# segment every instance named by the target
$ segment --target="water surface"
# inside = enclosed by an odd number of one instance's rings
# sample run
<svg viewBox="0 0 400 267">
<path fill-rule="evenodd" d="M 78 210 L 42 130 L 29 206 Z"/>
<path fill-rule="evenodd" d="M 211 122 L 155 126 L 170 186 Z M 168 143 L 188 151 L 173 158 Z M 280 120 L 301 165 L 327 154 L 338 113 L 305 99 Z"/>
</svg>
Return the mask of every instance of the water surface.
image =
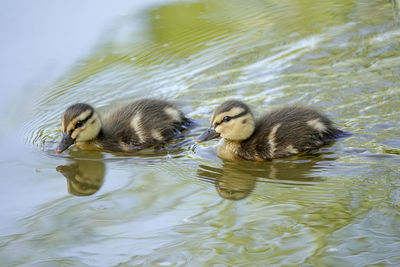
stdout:
<svg viewBox="0 0 400 267">
<path fill-rule="evenodd" d="M 16 100 L 11 106 L 26 106 L 20 114 L 9 113 L 6 121 L 22 121 L 19 128 L 2 125 L 0 139 L 3 150 L 0 165 L 2 184 L 1 191 L 0 260 L 7 265 L 25 264 L 44 266 L 64 265 L 111 266 L 117 265 L 178 266 L 240 265 L 263 266 L 271 265 L 350 266 L 398 266 L 400 262 L 400 42 L 399 11 L 394 1 L 224 1 L 157 1 L 144 5 L 119 3 L 125 11 L 99 27 L 99 38 L 74 52 L 89 51 L 78 57 L 66 56 L 70 63 L 51 83 L 34 83 L 36 95 Z M 214 141 L 193 147 L 193 139 L 206 128 L 213 109 L 221 102 L 232 98 L 244 99 L 258 115 L 277 106 L 298 104 L 311 106 L 327 114 L 338 126 L 353 135 L 310 153 L 264 163 L 222 161 L 211 150 Z M 147 150 L 134 154 L 109 153 L 72 148 L 61 155 L 55 155 L 54 150 L 60 135 L 61 114 L 70 103 L 85 101 L 104 112 L 116 105 L 148 95 L 173 101 L 198 122 L 198 127 L 186 133 L 185 141 L 162 151 Z M 93 10 L 81 10 L 90 20 Z"/>
</svg>

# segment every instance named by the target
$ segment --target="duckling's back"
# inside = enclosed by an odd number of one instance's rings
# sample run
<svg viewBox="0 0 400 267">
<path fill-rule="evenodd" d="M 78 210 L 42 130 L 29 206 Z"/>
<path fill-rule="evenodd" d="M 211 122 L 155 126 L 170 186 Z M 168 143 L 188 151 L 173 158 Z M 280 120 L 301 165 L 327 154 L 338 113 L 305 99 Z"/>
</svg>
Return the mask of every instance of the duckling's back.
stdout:
<svg viewBox="0 0 400 267">
<path fill-rule="evenodd" d="M 155 145 L 162 144 L 176 137 L 181 131 L 185 129 L 185 126 L 189 121 L 180 110 L 176 108 L 173 104 L 166 101 L 153 99 L 142 99 L 119 108 L 103 118 L 103 125 L 99 140 L 105 149 L 125 151 L 133 151 Z"/>
<path fill-rule="evenodd" d="M 251 160 L 266 160 L 289 156 L 304 151 L 321 146 L 343 133 L 341 130 L 337 129 L 329 119 L 323 115 L 311 109 L 299 107 L 285 107 L 271 112 L 257 120 L 255 130 L 252 136 L 241 143 L 239 150 L 239 155 L 243 158 Z"/>
</svg>

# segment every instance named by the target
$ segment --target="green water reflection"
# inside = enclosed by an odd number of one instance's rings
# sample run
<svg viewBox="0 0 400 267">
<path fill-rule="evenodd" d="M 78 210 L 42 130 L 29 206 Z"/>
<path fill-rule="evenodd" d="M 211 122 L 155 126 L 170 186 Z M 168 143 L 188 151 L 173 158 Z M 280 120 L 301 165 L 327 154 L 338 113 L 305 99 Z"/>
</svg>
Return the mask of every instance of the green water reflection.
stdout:
<svg viewBox="0 0 400 267">
<path fill-rule="evenodd" d="M 87 56 L 79 60 L 55 82 L 46 87 L 33 99 L 22 132 L 25 148 L 10 146 L 10 140 L 1 141 L 7 153 L 0 163 L 4 186 L 0 190 L 0 213 L 5 214 L 0 227 L 0 259 L 4 265 L 145 266 L 233 266 L 237 265 L 252 266 L 398 266 L 400 262 L 400 121 L 400 29 L 396 1 L 343 0 L 339 1 L 244 1 L 206 1 L 150 3 L 143 6 L 136 3 L 121 17 L 110 25 Z M 266 162 L 233 162 L 220 160 L 212 150 L 213 142 L 194 146 L 193 140 L 207 127 L 211 112 L 220 102 L 231 98 L 243 99 L 258 115 L 282 104 L 310 105 L 327 114 L 338 126 L 352 135 L 323 148 L 298 156 Z M 59 157 L 53 152 L 60 135 L 61 114 L 71 103 L 85 101 L 105 112 L 116 105 L 147 96 L 164 98 L 174 102 L 199 125 L 187 133 L 185 138 L 160 151 L 147 150 L 132 154 L 92 152 L 72 148 Z M 8 136 L 17 136 L 17 131 L 10 130 Z"/>
</svg>

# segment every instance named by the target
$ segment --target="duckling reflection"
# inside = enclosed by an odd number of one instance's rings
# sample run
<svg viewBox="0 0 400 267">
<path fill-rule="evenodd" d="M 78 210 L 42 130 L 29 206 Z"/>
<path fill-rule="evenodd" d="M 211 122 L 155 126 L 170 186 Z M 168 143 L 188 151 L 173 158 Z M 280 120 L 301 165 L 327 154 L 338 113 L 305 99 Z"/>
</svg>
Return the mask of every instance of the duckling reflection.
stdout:
<svg viewBox="0 0 400 267">
<path fill-rule="evenodd" d="M 231 200 L 240 200 L 249 196 L 254 190 L 257 183 L 277 183 L 297 185 L 307 185 L 311 186 L 316 182 L 323 180 L 318 175 L 318 170 L 324 166 L 319 167 L 317 163 L 323 161 L 318 154 L 303 157 L 299 161 L 295 158 L 288 160 L 278 160 L 266 163 L 245 161 L 241 162 L 223 161 L 222 168 L 215 167 L 204 165 L 200 165 L 198 171 L 199 179 L 215 184 L 216 190 L 221 197 Z"/>
<path fill-rule="evenodd" d="M 256 180 L 256 176 L 249 175 L 244 171 L 237 168 L 233 168 L 233 166 L 225 163 L 222 168 L 217 168 L 209 166 L 204 165 L 200 165 L 198 170 L 198 174 L 199 178 L 208 182 L 214 183 L 216 190 L 220 196 L 226 199 L 233 200 L 240 200 L 245 198 L 251 193 L 255 186 Z"/>
<path fill-rule="evenodd" d="M 68 192 L 76 196 L 88 196 L 93 194 L 97 192 L 101 187 L 103 183 L 105 171 L 105 166 L 102 161 L 85 159 L 73 159 L 74 163 L 67 165 L 61 165 L 56 168 L 56 170 L 64 175 L 67 179 Z"/>
</svg>

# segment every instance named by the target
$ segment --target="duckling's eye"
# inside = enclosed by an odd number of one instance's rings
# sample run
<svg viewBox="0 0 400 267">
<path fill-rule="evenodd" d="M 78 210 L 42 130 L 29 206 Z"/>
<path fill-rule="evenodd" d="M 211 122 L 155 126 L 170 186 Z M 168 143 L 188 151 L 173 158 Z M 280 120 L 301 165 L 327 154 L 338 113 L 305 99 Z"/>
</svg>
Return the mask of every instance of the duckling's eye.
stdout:
<svg viewBox="0 0 400 267">
<path fill-rule="evenodd" d="M 231 117 L 229 116 L 225 116 L 222 121 L 223 122 L 229 122 L 231 119 Z"/>
<path fill-rule="evenodd" d="M 78 128 L 82 126 L 83 125 L 83 121 L 78 121 L 77 123 L 76 121 L 75 128 Z"/>
</svg>

